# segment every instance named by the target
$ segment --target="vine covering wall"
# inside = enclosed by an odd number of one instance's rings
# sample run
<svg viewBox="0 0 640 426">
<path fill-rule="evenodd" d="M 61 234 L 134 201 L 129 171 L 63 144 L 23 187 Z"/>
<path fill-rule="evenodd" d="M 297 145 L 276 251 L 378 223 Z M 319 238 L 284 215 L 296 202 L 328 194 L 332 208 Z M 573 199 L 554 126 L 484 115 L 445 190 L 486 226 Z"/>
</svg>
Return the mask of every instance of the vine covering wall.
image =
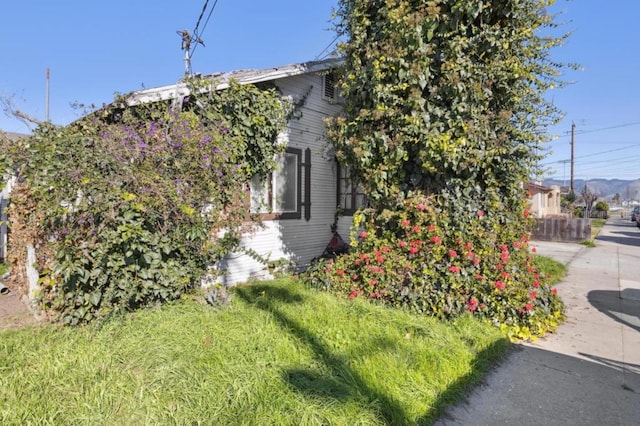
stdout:
<svg viewBox="0 0 640 426">
<path fill-rule="evenodd" d="M 237 244 L 249 221 L 246 188 L 252 176 L 268 174 L 274 168 L 274 156 L 284 148 L 277 143 L 277 135 L 285 129 L 291 106 L 281 99 L 276 90 L 233 83 L 224 91 L 209 91 L 211 81 L 191 80 L 191 96 L 185 98 L 180 111 L 163 102 L 127 107 L 124 97 L 69 126 L 61 127 L 44 124 L 28 139 L 4 142 L 0 154 L 0 167 L 7 174 L 16 175 L 20 183 L 13 192 L 9 210 L 11 233 L 9 258 L 14 272 L 24 270 L 25 244 L 35 244 L 38 253 L 39 291 L 37 302 L 50 318 L 68 324 L 79 324 L 119 311 L 125 311 L 177 299 L 211 273 L 210 267 Z M 25 285 L 19 272 L 12 275 L 12 286 Z"/>
</svg>

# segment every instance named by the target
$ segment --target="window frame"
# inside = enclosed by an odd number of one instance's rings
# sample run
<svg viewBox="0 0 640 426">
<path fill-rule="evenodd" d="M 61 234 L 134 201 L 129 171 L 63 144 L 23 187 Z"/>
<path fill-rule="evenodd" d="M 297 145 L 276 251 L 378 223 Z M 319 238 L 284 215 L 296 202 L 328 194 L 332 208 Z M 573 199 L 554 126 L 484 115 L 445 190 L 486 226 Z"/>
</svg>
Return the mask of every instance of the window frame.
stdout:
<svg viewBox="0 0 640 426">
<path fill-rule="evenodd" d="M 265 199 L 261 198 L 260 202 L 268 207 L 269 211 L 264 211 L 262 207 L 256 208 L 253 202 L 253 193 L 255 186 L 252 184 L 250 189 L 251 197 L 250 209 L 252 214 L 258 214 L 262 220 L 302 219 L 302 207 L 303 203 L 302 196 L 302 171 L 303 161 L 301 149 L 287 147 L 282 155 L 291 155 L 295 156 L 295 181 L 294 185 L 295 201 L 295 210 L 289 211 L 280 211 L 274 210 L 277 206 L 277 200 L 273 197 L 273 193 L 278 191 L 277 179 L 277 170 L 272 171 L 260 185 L 267 185 L 267 180 L 270 182 L 269 187 L 266 191 L 267 202 L 264 203 Z"/>
<path fill-rule="evenodd" d="M 364 192 L 351 176 L 350 169 L 342 165 L 336 161 L 337 166 L 336 205 L 340 208 L 343 215 L 348 216 L 352 216 L 359 209 L 366 207 L 367 203 L 367 198 Z M 343 183 L 350 180 L 350 191 L 343 191 Z M 351 207 L 347 208 L 344 201 L 349 197 Z M 361 203 L 357 203 L 360 198 Z"/>
</svg>

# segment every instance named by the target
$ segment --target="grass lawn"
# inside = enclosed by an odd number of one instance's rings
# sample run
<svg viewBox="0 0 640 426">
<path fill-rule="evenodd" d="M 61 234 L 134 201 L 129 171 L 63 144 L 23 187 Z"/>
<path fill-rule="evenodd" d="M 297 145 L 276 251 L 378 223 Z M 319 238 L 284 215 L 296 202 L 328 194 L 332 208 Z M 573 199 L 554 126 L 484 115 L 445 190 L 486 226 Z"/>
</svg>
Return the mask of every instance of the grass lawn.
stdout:
<svg viewBox="0 0 640 426">
<path fill-rule="evenodd" d="M 72 329 L 48 325 L 0 332 L 0 425 L 44 424 L 111 425 L 168 424 L 323 425 L 431 424 L 446 405 L 459 401 L 509 348 L 508 340 L 495 328 L 466 317 L 454 323 L 444 323 L 402 311 L 374 306 L 360 300 L 343 300 L 307 289 L 291 278 L 236 287 L 231 305 L 214 309 L 193 299 L 115 319 L 103 325 Z"/>
</svg>

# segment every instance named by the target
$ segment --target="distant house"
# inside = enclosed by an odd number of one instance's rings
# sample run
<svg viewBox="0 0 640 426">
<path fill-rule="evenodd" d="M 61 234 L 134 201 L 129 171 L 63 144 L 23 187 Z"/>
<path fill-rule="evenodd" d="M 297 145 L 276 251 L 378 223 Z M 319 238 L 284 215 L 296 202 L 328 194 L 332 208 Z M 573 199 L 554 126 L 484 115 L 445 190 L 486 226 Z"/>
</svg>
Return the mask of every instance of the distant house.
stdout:
<svg viewBox="0 0 640 426">
<path fill-rule="evenodd" d="M 332 237 L 331 228 L 334 222 L 338 206 L 343 214 L 337 225 L 338 232 L 345 236 L 349 234 L 352 213 L 364 204 L 364 196 L 350 180 L 347 169 L 339 165 L 327 144 L 324 120 L 341 112 L 342 108 L 335 72 L 343 64 L 341 59 L 324 60 L 259 70 L 242 70 L 205 76 L 217 82 L 217 89 L 223 90 L 231 79 L 241 84 L 247 84 L 268 82 L 276 86 L 284 97 L 289 97 L 295 101 L 305 99 L 298 114 L 289 121 L 285 138 L 287 149 L 281 160 L 281 169 L 273 173 L 267 184 L 255 185 L 251 188 L 252 209 L 262 215 L 265 228 L 244 237 L 242 245 L 256 252 L 270 261 L 291 263 L 300 269 L 304 269 L 314 257 L 319 256 Z M 243 282 L 251 278 L 264 278 L 270 275 L 265 265 L 239 250 L 239 253 L 229 253 L 217 267 L 224 272 L 223 281 L 228 284 Z M 128 100 L 132 104 L 168 100 L 180 100 L 189 94 L 185 84 L 179 84 L 149 89 L 133 93 Z M 279 197 L 268 197 L 276 192 Z M 265 203 L 270 207 L 262 211 Z"/>
<path fill-rule="evenodd" d="M 528 192 L 529 198 L 529 208 L 533 217 L 540 218 L 556 216 L 560 216 L 561 214 L 560 193 L 561 195 L 560 187 L 555 185 L 548 187 L 531 182 L 527 182 L 524 186 Z"/>
</svg>

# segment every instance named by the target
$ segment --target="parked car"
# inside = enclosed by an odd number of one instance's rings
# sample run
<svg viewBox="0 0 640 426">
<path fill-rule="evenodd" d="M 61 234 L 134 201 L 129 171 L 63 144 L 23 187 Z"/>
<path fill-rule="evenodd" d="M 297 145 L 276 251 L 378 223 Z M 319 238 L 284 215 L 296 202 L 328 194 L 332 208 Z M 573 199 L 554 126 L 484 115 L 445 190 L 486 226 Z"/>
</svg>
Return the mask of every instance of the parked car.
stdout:
<svg viewBox="0 0 640 426">
<path fill-rule="evenodd" d="M 633 221 L 639 224 L 640 224 L 640 221 L 637 219 L 640 219 L 640 206 L 635 206 L 637 207 L 634 207 L 631 213 L 631 221 Z"/>
</svg>

